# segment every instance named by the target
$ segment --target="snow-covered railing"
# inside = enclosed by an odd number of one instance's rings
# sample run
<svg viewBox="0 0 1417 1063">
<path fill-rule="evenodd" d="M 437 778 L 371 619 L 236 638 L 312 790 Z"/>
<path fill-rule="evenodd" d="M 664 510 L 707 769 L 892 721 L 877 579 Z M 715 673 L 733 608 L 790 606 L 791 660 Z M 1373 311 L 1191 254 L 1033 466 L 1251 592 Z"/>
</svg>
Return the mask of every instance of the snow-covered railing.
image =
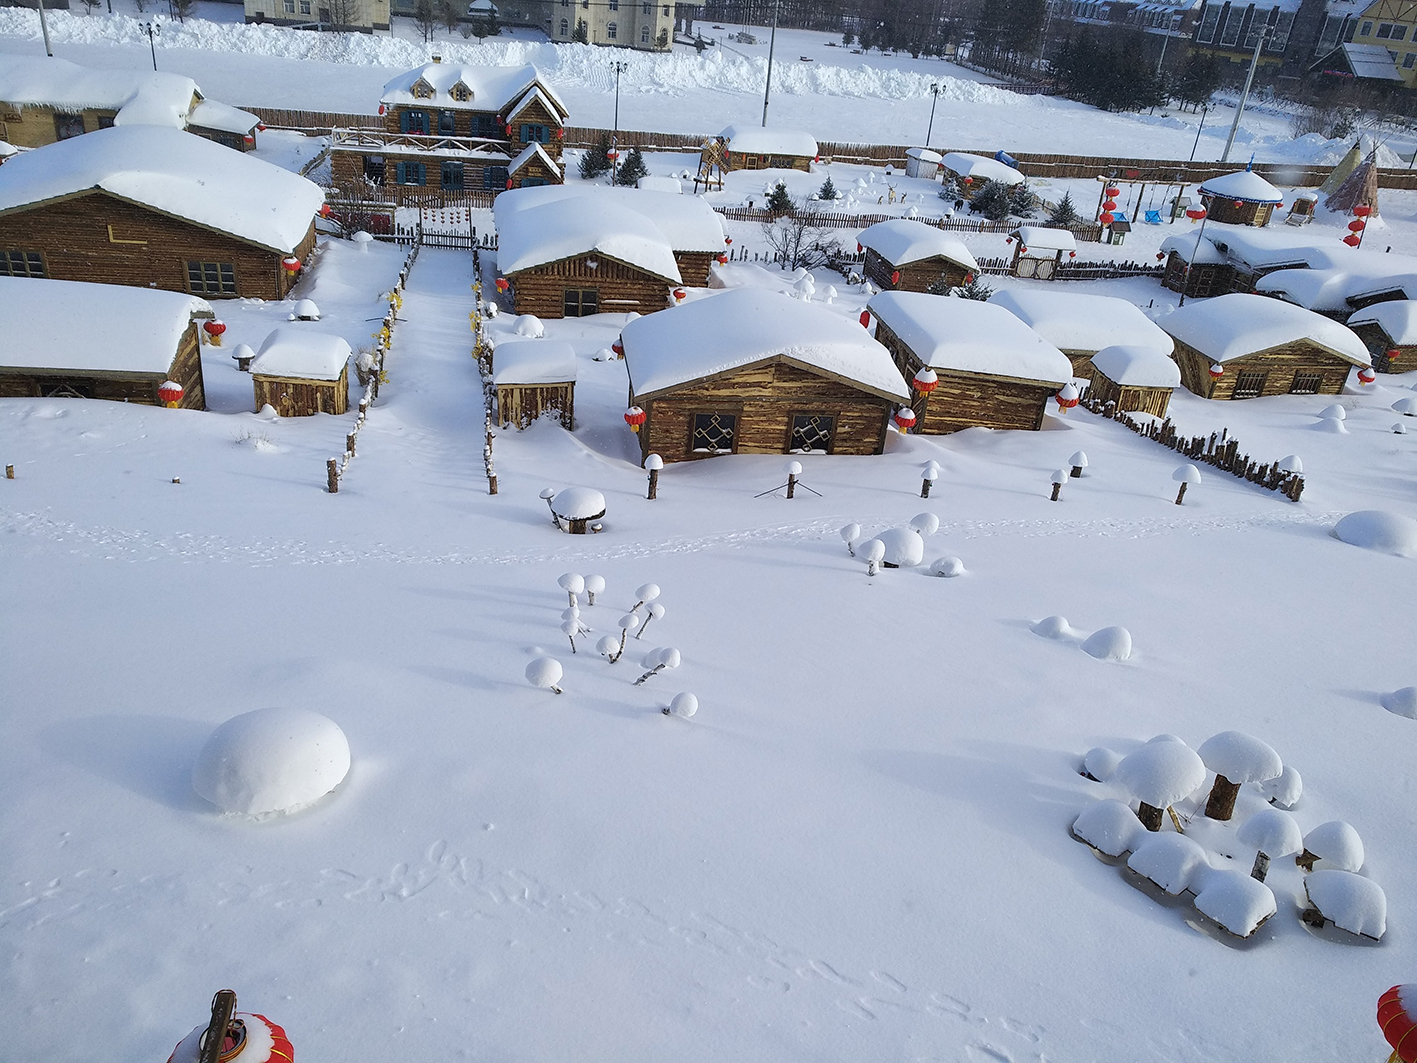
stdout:
<svg viewBox="0 0 1417 1063">
<path fill-rule="evenodd" d="M 900 220 L 898 215 L 871 213 L 803 212 L 795 215 L 811 226 L 835 229 L 860 229 L 880 222 Z M 994 222 L 986 220 L 920 217 L 912 219 L 941 230 L 974 233 L 1009 233 L 1018 228 L 1018 222 Z M 714 207 L 716 211 L 729 220 L 748 222 L 766 223 L 775 220 L 779 215 L 767 210 L 737 207 Z M 1102 228 L 1095 224 L 1083 224 L 1072 229 L 1075 238 L 1084 242 L 1099 242 Z"/>
<path fill-rule="evenodd" d="M 474 152 L 480 152 L 499 157 L 513 158 L 515 154 L 507 141 L 490 138 L 429 135 L 406 133 L 390 133 L 378 129 L 334 128 L 331 134 L 331 147 L 336 150 L 391 149 L 406 149 L 423 154 L 434 154 L 446 152 L 458 155 Z"/>
<path fill-rule="evenodd" d="M 1277 491 L 1292 501 L 1299 501 L 1304 487 L 1304 479 L 1301 472 L 1286 471 L 1280 467 L 1285 462 L 1279 461 L 1262 464 L 1239 452 L 1240 442 L 1225 429 L 1207 436 L 1182 436 L 1169 418 L 1157 423 L 1154 418 L 1138 418 L 1116 409 L 1114 402 L 1104 402 L 1090 395 L 1082 400 L 1081 405 L 1093 413 L 1108 417 L 1123 424 L 1134 432 L 1182 454 L 1190 460 L 1204 463 L 1270 490 Z"/>
<path fill-rule="evenodd" d="M 361 379 L 365 381 L 365 392 L 358 404 L 358 411 L 353 430 L 346 436 L 346 448 L 341 458 L 332 457 L 327 460 L 327 489 L 329 493 L 338 493 L 340 482 L 356 454 L 357 437 L 367 420 L 368 411 L 377 399 L 380 386 L 386 379 L 385 358 L 391 344 L 393 328 L 402 305 L 402 294 L 413 265 L 418 256 L 420 245 L 415 243 L 411 248 L 400 271 L 397 282 L 389 294 L 387 312 L 382 319 L 379 330 L 373 335 L 376 343 L 368 364 L 358 366 Z"/>
<path fill-rule="evenodd" d="M 474 279 L 472 287 L 474 298 L 472 310 L 469 317 L 474 338 L 473 355 L 482 383 L 484 399 L 484 463 L 489 495 L 498 494 L 498 485 L 493 456 L 493 406 L 495 399 L 490 362 L 490 350 L 484 334 L 484 318 L 482 312 L 482 273 L 480 252 L 474 227 L 472 231 L 472 249 L 474 268 Z"/>
</svg>

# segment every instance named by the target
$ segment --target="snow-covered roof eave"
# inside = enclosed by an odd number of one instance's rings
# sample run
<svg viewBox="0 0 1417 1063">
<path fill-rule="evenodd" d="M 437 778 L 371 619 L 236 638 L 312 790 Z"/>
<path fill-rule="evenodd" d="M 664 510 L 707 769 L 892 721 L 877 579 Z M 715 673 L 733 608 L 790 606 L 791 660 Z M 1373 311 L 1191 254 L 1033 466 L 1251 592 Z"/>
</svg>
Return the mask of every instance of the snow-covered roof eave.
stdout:
<svg viewBox="0 0 1417 1063">
<path fill-rule="evenodd" d="M 202 100 L 188 115 L 188 125 L 247 136 L 252 134 L 261 123 L 261 119 L 257 115 L 218 101 Z"/>
<path fill-rule="evenodd" d="M 848 378 L 796 356 L 790 350 L 768 354 L 723 368 L 717 371 L 659 387 L 652 391 L 638 391 L 633 380 L 633 372 L 629 372 L 632 395 L 635 401 L 652 400 L 677 391 L 689 384 L 708 382 L 775 363 L 790 365 L 815 375 L 835 379 L 847 379 L 851 386 L 893 402 L 909 402 L 910 393 L 903 383 L 898 391 L 887 390 L 867 382 Z"/>
<path fill-rule="evenodd" d="M 548 113 L 563 121 L 569 114 L 565 107 L 548 96 L 540 82 L 534 82 L 530 88 L 506 113 L 506 119 L 509 123 L 519 114 L 533 103 L 539 101 Z"/>
<path fill-rule="evenodd" d="M 531 143 L 509 164 L 508 174 L 516 173 L 532 160 L 539 157 L 547 168 L 559 177 L 563 175 L 562 169 L 538 143 Z"/>
</svg>

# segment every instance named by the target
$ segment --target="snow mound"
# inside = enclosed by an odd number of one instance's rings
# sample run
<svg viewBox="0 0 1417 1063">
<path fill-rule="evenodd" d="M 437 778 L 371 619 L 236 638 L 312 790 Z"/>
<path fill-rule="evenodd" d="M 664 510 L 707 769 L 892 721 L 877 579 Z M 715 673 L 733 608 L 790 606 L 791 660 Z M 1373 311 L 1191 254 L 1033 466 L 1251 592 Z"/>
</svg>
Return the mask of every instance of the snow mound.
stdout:
<svg viewBox="0 0 1417 1063">
<path fill-rule="evenodd" d="M 1339 520 L 1332 533 L 1340 540 L 1351 545 L 1404 557 L 1417 557 L 1417 520 L 1382 510 L 1367 510 L 1352 513 Z"/>
<path fill-rule="evenodd" d="M 949 578 L 957 577 L 965 574 L 965 568 L 962 560 L 957 557 L 950 556 L 937 559 L 929 568 L 932 575 Z"/>
<path fill-rule="evenodd" d="M 1063 616 L 1055 615 L 1044 618 L 1031 626 L 1031 630 L 1036 634 L 1042 637 L 1061 640 L 1076 637 L 1077 633 Z"/>
<path fill-rule="evenodd" d="M 1381 700 L 1382 706 L 1392 713 L 1412 719 L 1417 719 L 1417 686 L 1409 686 L 1391 692 L 1382 696 Z"/>
<path fill-rule="evenodd" d="M 1386 912 L 1387 905 L 1384 892 L 1375 882 L 1356 874 L 1339 870 L 1318 870 L 1305 877 L 1305 891 L 1310 902 L 1325 917 L 1344 930 L 1379 940 L 1385 932 Z"/>
<path fill-rule="evenodd" d="M 1240 937 L 1248 937 L 1267 919 L 1277 913 L 1277 905 L 1271 889 L 1244 872 L 1233 870 L 1213 870 L 1201 876 L 1201 888 L 1195 899 L 1195 907 L 1230 933 Z"/>
<path fill-rule="evenodd" d="M 1393 403 L 1391 408 L 1395 411 L 1406 416 L 1417 416 L 1417 398 L 1406 397 L 1400 399 Z"/>
<path fill-rule="evenodd" d="M 883 559 L 885 564 L 900 567 L 912 567 L 922 564 L 924 545 L 921 535 L 912 528 L 906 527 L 890 528 L 875 537 L 885 548 Z"/>
<path fill-rule="evenodd" d="M 1330 416 L 1321 416 L 1313 426 L 1313 430 L 1333 434 L 1350 434 L 1342 418 Z"/>
<path fill-rule="evenodd" d="M 1241 825 L 1237 833 L 1237 840 L 1243 845 L 1251 847 L 1275 859 L 1301 852 L 1304 845 L 1304 839 L 1296 821 L 1286 812 L 1273 808 L 1264 808 Z"/>
<path fill-rule="evenodd" d="M 1269 802 L 1283 809 L 1291 809 L 1298 801 L 1302 794 L 1302 778 L 1299 772 L 1290 765 L 1285 765 L 1279 776 L 1257 783 L 1260 792 Z"/>
<path fill-rule="evenodd" d="M 1343 821 L 1329 821 L 1312 829 L 1303 841 L 1304 855 L 1314 857 L 1312 868 L 1356 872 L 1360 870 L 1365 860 L 1365 852 L 1361 838 L 1355 828 Z"/>
<path fill-rule="evenodd" d="M 545 330 L 543 323 L 534 315 L 527 314 L 517 317 L 513 324 L 513 330 L 517 335 L 528 338 L 540 338 L 544 336 Z"/>
<path fill-rule="evenodd" d="M 1095 658 L 1104 660 L 1125 661 L 1132 655 L 1132 640 L 1127 628 L 1114 626 L 1101 629 L 1089 636 L 1082 644 L 1082 649 Z"/>
<path fill-rule="evenodd" d="M 1138 840 L 1148 833 L 1137 817 L 1127 805 L 1117 800 L 1107 799 L 1097 801 L 1085 808 L 1075 821 L 1072 828 L 1073 834 L 1081 840 L 1108 856 L 1117 857 L 1131 850 Z"/>
<path fill-rule="evenodd" d="M 1160 741 L 1148 743 L 1122 759 L 1113 775 L 1116 782 L 1141 801 L 1156 808 L 1164 808 L 1190 795 L 1205 782 L 1206 768 L 1199 755 L 1181 741 Z"/>
<path fill-rule="evenodd" d="M 1122 758 L 1119 753 L 1104 747 L 1095 747 L 1086 754 L 1083 761 L 1084 772 L 1096 781 L 1103 782 L 1110 780 L 1115 773 L 1116 769 Z"/>
<path fill-rule="evenodd" d="M 1148 879 L 1172 896 L 1178 895 L 1191 886 L 1198 870 L 1211 868 L 1206 852 L 1199 844 L 1184 835 L 1175 833 L 1157 833 L 1149 835 L 1139 843 L 1126 864 L 1130 869 Z"/>
<path fill-rule="evenodd" d="M 196 793 L 224 811 L 254 816 L 276 812 L 291 812 L 313 802 L 333 790 L 347 776 L 351 761 L 348 741 L 339 726 L 323 715 L 300 708 L 266 708 L 234 716 L 216 729 L 201 750 L 192 770 L 192 784 Z"/>
</svg>

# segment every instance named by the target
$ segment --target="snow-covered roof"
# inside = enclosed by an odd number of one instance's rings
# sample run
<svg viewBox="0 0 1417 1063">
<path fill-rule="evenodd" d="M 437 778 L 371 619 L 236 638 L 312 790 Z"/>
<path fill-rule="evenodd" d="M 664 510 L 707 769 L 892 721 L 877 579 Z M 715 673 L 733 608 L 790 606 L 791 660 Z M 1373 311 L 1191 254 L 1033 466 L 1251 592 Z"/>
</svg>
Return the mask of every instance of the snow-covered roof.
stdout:
<svg viewBox="0 0 1417 1063">
<path fill-rule="evenodd" d="M 0 159 L 6 158 L 17 153 L 20 149 L 6 141 L 0 140 Z"/>
<path fill-rule="evenodd" d="M 1205 239 L 1238 263 L 1253 269 L 1270 269 L 1290 265 L 1323 268 L 1352 262 L 1354 252 L 1335 237 L 1316 232 L 1310 227 L 1301 230 L 1290 226 L 1255 226 L 1211 223 L 1206 226 Z"/>
<path fill-rule="evenodd" d="M 543 165 L 559 176 L 562 172 L 560 165 L 543 149 L 539 143 L 529 143 L 508 166 L 508 174 L 514 174 L 534 159 L 540 159 Z"/>
<path fill-rule="evenodd" d="M 1181 383 L 1179 366 L 1172 358 L 1153 348 L 1122 345 L 1115 345 L 1103 349 L 1090 357 L 1093 367 L 1119 386 L 1173 388 L 1178 387 Z"/>
<path fill-rule="evenodd" d="M 1009 185 L 1017 185 L 1026 179 L 1020 171 L 994 159 L 968 153 L 950 152 L 942 156 L 942 166 L 961 177 L 969 177 L 979 180 L 994 180 Z"/>
<path fill-rule="evenodd" d="M 978 270 L 978 264 L 963 242 L 939 229 L 921 222 L 907 219 L 895 219 L 870 225 L 857 236 L 858 243 L 875 251 L 893 265 L 899 265 L 939 256 L 973 271 Z"/>
<path fill-rule="evenodd" d="M 634 398 L 648 397 L 677 386 L 777 357 L 853 382 L 861 388 L 896 401 L 907 402 L 910 394 L 887 349 L 873 339 L 858 323 L 824 307 L 764 289 L 736 288 L 628 322 L 621 335 Z"/>
<path fill-rule="evenodd" d="M 109 284 L 0 276 L 0 367 L 162 374 L 168 373 L 180 340 L 194 314 L 210 315 L 213 309 L 205 300 L 181 293 Z"/>
<path fill-rule="evenodd" d="M 332 381 L 338 379 L 343 371 L 352 352 L 348 342 L 340 336 L 304 327 L 278 327 L 270 333 L 260 347 L 250 367 L 252 374 L 288 378 Z"/>
<path fill-rule="evenodd" d="M 1169 236 L 1161 243 L 1160 249 L 1163 254 L 1177 253 L 1183 260 L 1193 265 L 1223 265 L 1228 261 L 1225 255 L 1220 252 L 1209 239 L 1202 238 L 1198 230 L 1190 232 Z"/>
<path fill-rule="evenodd" d="M 62 110 L 79 111 L 89 109 L 116 111 L 115 125 L 154 124 L 182 128 L 189 111 L 200 92 L 191 78 L 171 73 L 88 68 L 63 59 L 8 55 L 0 68 L 0 100 L 10 104 L 47 106 Z"/>
<path fill-rule="evenodd" d="M 499 219 L 509 212 L 560 200 L 581 197 L 594 201 L 597 211 L 601 202 L 632 210 L 645 217 L 656 226 L 675 252 L 717 252 L 725 248 L 722 218 L 702 197 L 644 188 L 609 187 L 581 182 L 562 185 L 547 185 L 512 190 L 497 197 L 495 207 Z"/>
<path fill-rule="evenodd" d="M 519 114 L 534 103 L 540 103 L 545 111 L 552 116 L 558 116 L 565 113 L 564 105 L 558 109 L 557 101 L 553 100 L 539 84 L 530 88 L 505 114 L 505 119 L 509 123 Z"/>
<path fill-rule="evenodd" d="M 1026 247 L 1055 251 L 1059 250 L 1068 251 L 1076 250 L 1076 241 L 1073 233 L 1065 229 L 1024 225 L 1017 228 L 1011 235 Z"/>
<path fill-rule="evenodd" d="M 1346 326 L 1288 302 L 1257 295 L 1231 293 L 1214 298 L 1191 303 L 1162 317 L 1159 324 L 1171 336 L 1221 363 L 1302 339 L 1311 340 L 1355 365 L 1368 366 L 1371 360 L 1364 343 Z"/>
<path fill-rule="evenodd" d="M 513 204 L 501 205 L 516 193 L 508 191 L 494 201 L 494 215 L 499 242 L 498 267 L 507 276 L 538 266 L 592 252 L 608 256 L 676 284 L 682 281 L 669 241 L 658 227 L 644 215 L 608 200 L 591 209 L 578 197 L 552 199 L 537 205 L 518 208 Z"/>
<path fill-rule="evenodd" d="M 985 302 L 920 293 L 891 291 L 875 295 L 867 305 L 925 364 L 934 369 L 991 375 L 1063 386 L 1073 375 L 1071 363 L 1063 353 L 1002 307 Z"/>
<path fill-rule="evenodd" d="M 683 184 L 679 179 L 671 177 L 652 175 L 647 175 L 637 180 L 636 188 L 643 191 L 654 191 L 682 196 L 683 190 Z"/>
<path fill-rule="evenodd" d="M 576 363 L 574 349 L 567 342 L 542 339 L 519 339 L 505 341 L 497 345 L 493 353 L 493 383 L 499 385 L 564 383 L 576 380 Z"/>
<path fill-rule="evenodd" d="M 1283 199 L 1282 193 L 1274 186 L 1258 174 L 1249 170 L 1245 170 L 1209 179 L 1200 185 L 1198 191 L 1203 195 L 1210 195 L 1220 198 L 1255 203 L 1280 203 Z"/>
<path fill-rule="evenodd" d="M 1401 82 L 1403 79 L 1395 64 L 1392 53 L 1381 45 L 1361 44 L 1346 42 L 1341 47 L 1351 70 L 1355 77 Z"/>
<path fill-rule="evenodd" d="M 1377 274 L 1343 269 L 1322 269 L 1291 268 L 1274 271 L 1260 278 L 1255 285 L 1257 292 L 1275 296 L 1300 306 L 1319 312 L 1342 312 L 1351 309 L 1350 299 L 1392 291 L 1402 291 L 1409 298 L 1417 294 L 1417 271 L 1391 274 L 1385 271 Z"/>
<path fill-rule="evenodd" d="M 534 65 L 498 67 L 444 62 L 431 62 L 400 74 L 385 84 L 380 102 L 389 105 L 411 105 L 434 106 L 444 109 L 460 109 L 501 112 L 516 102 L 533 86 L 539 89 L 563 117 L 569 114 L 568 109 Z M 421 78 L 435 91 L 432 97 L 416 97 L 411 89 Z M 472 92 L 466 101 L 455 100 L 450 93 L 459 82 Z"/>
<path fill-rule="evenodd" d="M 818 145 L 814 138 L 802 131 L 739 125 L 731 125 L 720 133 L 730 151 L 768 155 L 781 155 L 814 158 L 818 155 Z"/>
<path fill-rule="evenodd" d="M 915 147 L 907 148 L 905 153 L 907 157 L 914 158 L 923 162 L 932 163 L 940 163 L 943 155 L 931 149 Z"/>
<path fill-rule="evenodd" d="M 1007 289 L 996 292 L 989 301 L 1008 310 L 1060 350 L 1096 352 L 1110 346 L 1123 345 L 1147 347 L 1168 355 L 1175 348 L 1170 338 L 1133 304 L 1121 298 L 1066 292 Z"/>
<path fill-rule="evenodd" d="M 95 189 L 283 253 L 290 253 L 306 236 L 325 195 L 320 188 L 307 179 L 275 165 L 181 131 L 152 126 L 133 126 L 98 130 L 13 157 L 0 170 L 0 215 Z"/>
<path fill-rule="evenodd" d="M 191 110 L 188 120 L 189 125 L 243 135 L 250 135 L 260 123 L 259 116 L 218 101 L 204 100 Z"/>
<path fill-rule="evenodd" d="M 1390 300 L 1371 305 L 1353 314 L 1348 321 L 1349 327 L 1367 324 L 1377 325 L 1394 344 L 1403 345 L 1417 344 L 1417 302 L 1410 300 Z"/>
</svg>

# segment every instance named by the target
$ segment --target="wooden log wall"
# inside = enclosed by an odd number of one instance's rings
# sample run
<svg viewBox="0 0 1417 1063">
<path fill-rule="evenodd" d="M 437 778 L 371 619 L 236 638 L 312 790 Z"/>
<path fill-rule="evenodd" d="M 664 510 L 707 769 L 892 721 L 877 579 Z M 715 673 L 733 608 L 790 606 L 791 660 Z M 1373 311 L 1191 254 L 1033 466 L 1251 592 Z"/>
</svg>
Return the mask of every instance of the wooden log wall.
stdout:
<svg viewBox="0 0 1417 1063">
<path fill-rule="evenodd" d="M 336 382 L 253 374 L 255 408 L 258 412 L 264 405 L 269 404 L 283 417 L 306 416 L 322 413 L 341 415 L 348 411 L 348 366 L 347 363 Z"/>
<path fill-rule="evenodd" d="M 598 312 L 634 312 L 648 314 L 669 306 L 668 294 L 672 286 L 670 282 L 630 265 L 597 253 L 579 256 L 518 272 L 509 278 L 513 286 L 515 313 L 532 314 L 545 319 L 560 319 L 564 317 L 564 294 L 567 289 L 593 289 L 598 292 Z M 589 260 L 599 263 L 594 270 L 588 266 Z"/>
<path fill-rule="evenodd" d="M 1170 388 L 1123 386 L 1111 380 L 1093 366 L 1089 365 L 1091 383 L 1088 394 L 1104 405 L 1109 404 L 1120 412 L 1137 412 L 1161 418 L 1166 416 L 1172 391 Z"/>
<path fill-rule="evenodd" d="M 1209 368 L 1213 361 L 1209 356 L 1177 339 L 1173 356 L 1180 367 L 1183 385 L 1195 394 L 1208 399 L 1225 400 L 1235 399 L 1234 391 L 1241 375 L 1247 373 L 1263 373 L 1265 378 L 1258 394 L 1243 397 L 1264 397 L 1291 394 L 1297 377 L 1304 375 L 1318 375 L 1318 390 L 1299 392 L 1303 394 L 1339 395 L 1353 366 L 1349 363 L 1309 340 L 1304 339 L 1226 362 L 1223 375 L 1217 380 L 1210 376 Z"/>
<path fill-rule="evenodd" d="M 890 263 L 873 249 L 867 248 L 865 252 L 864 275 L 883 291 L 893 290 L 924 293 L 930 285 L 944 279 L 945 283 L 952 287 L 964 284 L 966 275 L 970 272 L 966 267 L 940 256 L 936 256 L 902 265 Z M 892 273 L 899 271 L 899 283 L 892 282 Z"/>
<path fill-rule="evenodd" d="M 557 412 L 560 422 L 569 432 L 574 426 L 574 381 L 564 383 L 534 385 L 526 384 L 501 384 L 495 386 L 499 426 L 504 427 L 513 425 L 520 429 L 526 427 L 548 410 Z"/>
<path fill-rule="evenodd" d="M 1417 367 L 1417 345 L 1396 345 L 1376 322 L 1349 326 L 1363 340 L 1370 353 L 1375 371 L 1386 373 L 1405 373 Z M 1389 350 L 1398 352 L 1395 359 L 1389 357 Z"/>
<path fill-rule="evenodd" d="M 719 252 L 695 252 L 675 251 L 674 256 L 684 285 L 692 287 L 707 287 L 709 282 L 710 268 Z"/>
</svg>

